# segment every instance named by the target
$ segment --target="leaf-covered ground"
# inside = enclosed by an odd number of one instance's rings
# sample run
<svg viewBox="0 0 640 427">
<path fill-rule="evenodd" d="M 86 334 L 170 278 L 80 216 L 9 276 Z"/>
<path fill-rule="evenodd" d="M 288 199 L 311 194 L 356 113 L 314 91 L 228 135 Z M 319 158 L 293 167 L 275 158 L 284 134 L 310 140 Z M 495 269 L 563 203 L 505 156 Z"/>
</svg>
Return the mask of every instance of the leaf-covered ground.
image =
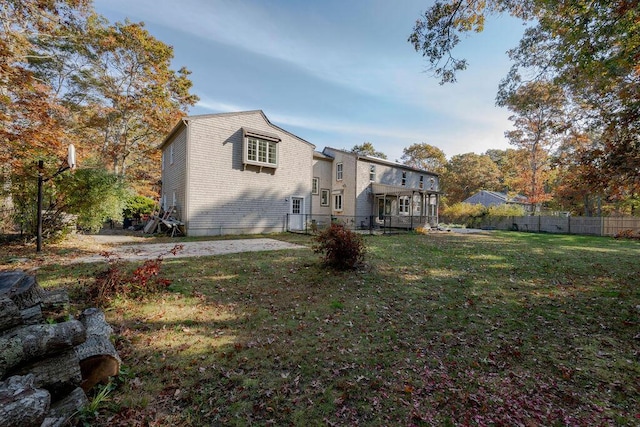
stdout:
<svg viewBox="0 0 640 427">
<path fill-rule="evenodd" d="M 141 301 L 118 299 L 106 314 L 117 333 L 116 343 L 126 367 L 92 425 L 281 425 L 398 425 L 557 426 L 637 425 L 640 421 L 640 243 L 589 237 L 496 232 L 489 235 L 460 235 L 448 234 L 367 236 L 367 265 L 359 271 L 338 273 L 324 269 L 311 249 L 164 261 L 162 276 L 173 280 L 169 292 Z M 40 268 L 38 279 L 46 286 L 67 286 L 78 299 L 98 266 L 65 266 L 51 263 Z M 283 235 L 277 237 L 311 245 L 308 236 Z"/>
</svg>

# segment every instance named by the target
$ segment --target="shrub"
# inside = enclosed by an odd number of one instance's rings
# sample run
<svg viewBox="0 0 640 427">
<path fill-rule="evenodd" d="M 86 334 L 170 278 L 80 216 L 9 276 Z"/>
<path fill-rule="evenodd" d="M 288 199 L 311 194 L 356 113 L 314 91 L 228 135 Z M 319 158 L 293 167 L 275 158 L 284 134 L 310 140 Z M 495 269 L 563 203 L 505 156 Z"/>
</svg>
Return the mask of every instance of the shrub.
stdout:
<svg viewBox="0 0 640 427">
<path fill-rule="evenodd" d="M 128 198 L 125 202 L 125 206 L 123 210 L 123 214 L 124 218 L 138 218 L 143 215 L 147 215 L 152 213 L 157 207 L 157 203 L 151 198 L 139 195 L 135 195 Z"/>
<path fill-rule="evenodd" d="M 459 224 L 463 224 L 469 227 L 476 226 L 486 214 L 487 210 L 483 205 L 477 204 L 472 204 L 461 202 L 449 206 L 442 211 L 442 219 L 446 222 Z"/>
<path fill-rule="evenodd" d="M 170 253 L 174 255 L 184 247 L 176 244 L 173 249 L 164 254 L 160 254 L 157 258 L 146 261 L 131 273 L 126 272 L 124 263 L 121 258 L 109 252 L 101 253 L 108 260 L 108 266 L 106 270 L 96 273 L 94 281 L 89 285 L 86 295 L 89 302 L 103 308 L 116 296 L 139 298 L 166 289 L 170 283 L 167 279 L 159 277 L 162 262 L 165 255 Z"/>
<path fill-rule="evenodd" d="M 487 215 L 490 217 L 517 217 L 526 215 L 526 211 L 522 205 L 512 204 L 504 204 L 500 205 L 496 205 L 488 207 Z"/>
<path fill-rule="evenodd" d="M 323 260 L 324 264 L 340 270 L 344 270 L 356 268 L 364 259 L 366 250 L 362 236 L 347 229 L 344 225 L 337 223 L 332 223 L 329 227 L 319 233 L 315 238 L 314 252 L 323 254 Z"/>
<path fill-rule="evenodd" d="M 619 239 L 636 239 L 640 240 L 640 231 L 636 234 L 633 229 L 626 229 L 618 232 L 614 237 L 614 238 Z"/>
</svg>

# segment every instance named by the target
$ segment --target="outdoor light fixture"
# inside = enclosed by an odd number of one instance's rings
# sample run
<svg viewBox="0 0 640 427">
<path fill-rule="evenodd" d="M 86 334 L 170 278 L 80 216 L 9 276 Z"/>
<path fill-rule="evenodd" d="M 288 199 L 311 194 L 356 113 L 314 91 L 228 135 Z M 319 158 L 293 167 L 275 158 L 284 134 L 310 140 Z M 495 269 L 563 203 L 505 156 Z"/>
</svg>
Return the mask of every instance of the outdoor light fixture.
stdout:
<svg viewBox="0 0 640 427">
<path fill-rule="evenodd" d="M 74 145 L 70 144 L 68 147 L 68 151 L 66 165 L 64 164 L 51 176 L 47 178 L 44 178 L 43 173 L 44 164 L 43 160 L 38 160 L 38 178 L 37 201 L 37 240 L 36 251 L 41 253 L 42 247 L 42 210 L 43 188 L 43 183 L 52 179 L 68 169 L 75 170 L 76 166 L 76 154 Z"/>
</svg>

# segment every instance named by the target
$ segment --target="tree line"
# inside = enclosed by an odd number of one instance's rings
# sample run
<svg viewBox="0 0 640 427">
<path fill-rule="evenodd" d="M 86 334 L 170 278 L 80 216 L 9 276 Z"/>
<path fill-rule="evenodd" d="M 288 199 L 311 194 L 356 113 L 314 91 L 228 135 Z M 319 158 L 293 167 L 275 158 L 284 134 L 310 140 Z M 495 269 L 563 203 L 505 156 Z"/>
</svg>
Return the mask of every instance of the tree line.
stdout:
<svg viewBox="0 0 640 427">
<path fill-rule="evenodd" d="M 45 177 L 53 177 L 64 160 L 67 146 L 75 145 L 82 168 L 75 174 L 59 174 L 45 190 L 47 221 L 54 221 L 56 212 L 77 213 L 80 222 L 93 229 L 99 220 L 111 216 L 118 217 L 127 198 L 136 195 L 155 196 L 159 181 L 157 145 L 175 123 L 199 99 L 189 91 L 192 85 L 187 68 L 172 70 L 173 49 L 152 36 L 142 23 L 124 22 L 111 23 L 94 11 L 90 0 L 1 0 L 0 5 L 0 156 L 3 202 L 13 206 L 16 219 L 28 234 L 33 227 L 36 176 L 39 172 Z M 40 160 L 44 166 L 41 171 L 36 166 Z"/>
<path fill-rule="evenodd" d="M 501 0 L 436 0 L 417 21 L 408 40 L 428 62 L 428 68 L 443 84 L 455 82 L 457 74 L 468 68 L 467 60 L 455 56 L 455 49 L 464 34 L 483 31 L 487 17 L 508 14 L 526 23 L 526 30 L 518 45 L 507 52 L 513 66 L 499 85 L 496 100 L 497 105 L 509 108 L 514 129 L 505 133 L 514 149 L 500 159 L 487 153 L 502 171 L 506 187 L 518 190 L 539 206 L 545 204 L 576 213 L 592 214 L 596 205 L 625 214 L 638 214 L 640 204 L 640 2 L 636 0 L 537 0 L 523 1 Z"/>
<path fill-rule="evenodd" d="M 619 215 L 628 215 L 637 214 L 640 206 L 638 198 L 604 199 L 596 193 L 590 193 L 585 184 L 575 182 L 580 177 L 575 175 L 572 161 L 566 161 L 572 154 L 564 151 L 566 146 L 562 145 L 555 151 L 542 148 L 533 153 L 529 148 L 513 143 L 514 148 L 500 149 L 491 149 L 481 154 L 471 152 L 455 155 L 448 159 L 441 148 L 425 143 L 416 143 L 404 148 L 399 162 L 408 166 L 440 174 L 441 206 L 444 209 L 460 203 L 474 194 L 482 190 L 494 191 L 504 193 L 512 197 L 518 195 L 525 196 L 538 211 L 560 211 L 585 216 L 614 214 Z M 363 155 L 387 159 L 386 154 L 377 150 L 369 141 L 352 147 L 349 151 Z"/>
</svg>

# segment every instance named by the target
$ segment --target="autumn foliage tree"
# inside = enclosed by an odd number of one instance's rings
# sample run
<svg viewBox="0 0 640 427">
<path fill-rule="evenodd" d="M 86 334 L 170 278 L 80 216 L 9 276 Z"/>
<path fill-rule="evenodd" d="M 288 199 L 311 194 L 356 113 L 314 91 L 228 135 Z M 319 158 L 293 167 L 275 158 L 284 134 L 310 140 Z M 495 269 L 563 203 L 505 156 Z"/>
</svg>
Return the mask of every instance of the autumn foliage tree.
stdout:
<svg viewBox="0 0 640 427">
<path fill-rule="evenodd" d="M 363 144 L 358 145 L 354 145 L 350 151 L 359 155 L 376 157 L 382 159 L 387 159 L 386 154 L 375 149 L 372 143 L 368 142 L 364 142 Z"/>
<path fill-rule="evenodd" d="M 539 206 L 552 198 L 547 186 L 551 169 L 550 160 L 550 155 L 569 127 L 565 120 L 566 114 L 563 108 L 565 99 L 563 93 L 557 86 L 544 82 L 533 82 L 523 86 L 500 102 L 508 107 L 515 113 L 509 118 L 513 123 L 514 129 L 505 133 L 511 144 L 526 153 L 526 162 L 520 166 L 520 181 L 524 184 L 521 188 L 523 194 L 528 198 L 530 203 Z"/>
<path fill-rule="evenodd" d="M 430 68 L 442 83 L 455 82 L 457 73 L 467 68 L 466 59 L 454 57 L 454 48 L 460 43 L 462 34 L 483 31 L 487 16 L 507 13 L 529 24 L 519 44 L 507 53 L 514 64 L 499 88 L 498 100 L 504 100 L 532 82 L 547 82 L 561 88 L 565 96 L 574 108 L 572 119 L 580 132 L 592 134 L 594 143 L 584 155 L 577 160 L 585 165 L 586 179 L 592 190 L 607 193 L 607 197 L 635 197 L 640 191 L 640 106 L 640 32 L 638 28 L 638 16 L 639 4 L 637 0 L 576 0 L 572 1 L 546 0 L 517 1 L 507 0 L 438 0 L 418 19 L 408 40 L 427 60 Z"/>
<path fill-rule="evenodd" d="M 443 177 L 443 189 L 447 196 L 447 204 L 451 205 L 462 201 L 481 190 L 485 190 L 498 191 L 502 190 L 501 179 L 501 173 L 496 163 L 487 155 L 481 155 L 474 153 L 467 153 L 453 156 L 447 164 Z"/>
<path fill-rule="evenodd" d="M 436 173 L 442 173 L 447 162 L 444 152 L 439 148 L 426 143 L 415 143 L 403 149 L 403 153 L 400 160 L 406 165 L 415 168 L 425 170 Z"/>
<path fill-rule="evenodd" d="M 37 173 L 35 166 L 39 160 L 44 160 L 44 176 L 51 176 L 63 162 L 67 145 L 75 143 L 81 164 L 86 159 L 112 173 L 138 193 L 153 195 L 151 185 L 159 180 L 159 156 L 156 147 L 162 137 L 198 98 L 190 93 L 189 71 L 185 67 L 175 72 L 171 67 L 173 49 L 156 39 L 144 28 L 144 24 L 127 22 L 111 24 L 93 11 L 90 0 L 9 0 L 0 2 L 0 159 L 4 166 L 1 189 L 14 193 L 20 188 L 27 200 Z M 49 191 L 55 191 L 55 182 L 51 181 Z"/>
</svg>

